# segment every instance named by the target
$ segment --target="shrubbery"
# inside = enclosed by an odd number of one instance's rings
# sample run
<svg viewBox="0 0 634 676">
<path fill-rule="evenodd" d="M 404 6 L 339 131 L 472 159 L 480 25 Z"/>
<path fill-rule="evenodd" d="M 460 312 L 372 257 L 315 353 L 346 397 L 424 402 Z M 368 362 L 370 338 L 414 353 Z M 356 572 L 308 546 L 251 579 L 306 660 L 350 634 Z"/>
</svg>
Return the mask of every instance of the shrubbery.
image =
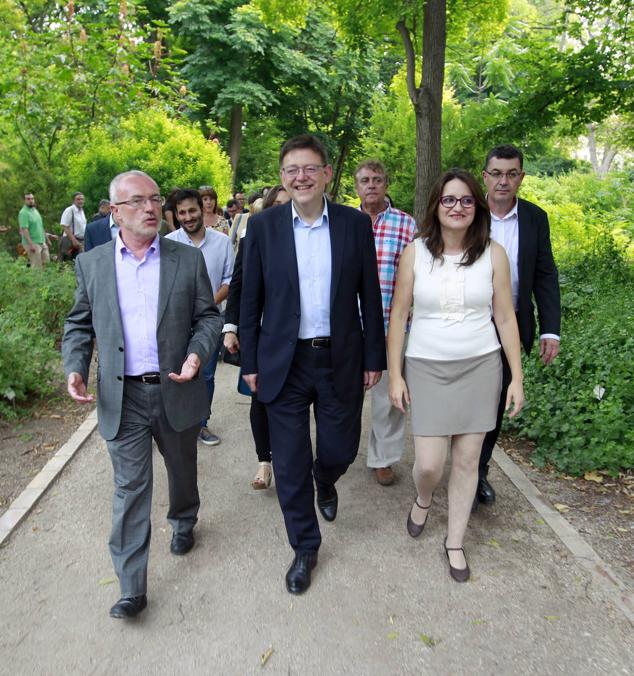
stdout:
<svg viewBox="0 0 634 676">
<path fill-rule="evenodd" d="M 61 335 L 64 317 L 71 305 L 75 286 L 74 270 L 67 266 L 49 265 L 41 271 L 35 271 L 26 267 L 24 259 L 14 260 L 5 254 L 0 254 L 0 288 L 4 289 L 0 297 L 0 407 L 0 417 L 15 417 L 18 405 L 33 396 L 50 394 L 60 378 L 59 355 L 56 345 Z"/>
<path fill-rule="evenodd" d="M 616 474 L 622 469 L 634 468 L 634 336 L 632 332 L 632 318 L 634 314 L 634 274 L 629 263 L 610 235 L 605 233 L 596 238 L 593 248 L 578 259 L 560 265 L 560 279 L 562 296 L 562 345 L 560 354 L 553 364 L 543 368 L 536 350 L 524 362 L 527 403 L 521 415 L 508 422 L 508 429 L 536 441 L 537 446 L 531 458 L 537 465 L 552 463 L 558 470 L 575 475 L 597 469 Z"/>
</svg>

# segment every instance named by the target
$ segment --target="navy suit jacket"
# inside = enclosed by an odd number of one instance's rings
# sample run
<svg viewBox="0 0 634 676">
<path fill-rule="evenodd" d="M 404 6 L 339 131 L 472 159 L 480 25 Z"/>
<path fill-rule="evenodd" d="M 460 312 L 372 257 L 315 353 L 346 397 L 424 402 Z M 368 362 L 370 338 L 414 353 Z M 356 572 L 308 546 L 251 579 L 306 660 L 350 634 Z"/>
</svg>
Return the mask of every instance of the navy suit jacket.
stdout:
<svg viewBox="0 0 634 676">
<path fill-rule="evenodd" d="M 558 273 L 552 254 L 549 225 L 546 213 L 533 203 L 519 199 L 518 206 L 519 239 L 518 248 L 518 275 L 519 281 L 518 304 L 518 323 L 521 342 L 527 354 L 531 351 L 535 339 L 536 329 L 533 295 L 537 306 L 540 334 L 549 333 L 560 335 L 560 322 L 561 318 Z"/>
<path fill-rule="evenodd" d="M 87 224 L 84 236 L 84 251 L 88 251 L 96 246 L 110 242 L 112 239 L 110 226 L 109 215 L 95 220 Z"/>
<path fill-rule="evenodd" d="M 258 374 L 258 399 L 266 403 L 273 401 L 285 383 L 294 357 L 300 324 L 300 294 L 291 207 L 289 203 L 268 209 L 250 218 L 246 236 L 242 243 L 244 247 L 242 288 L 239 325 L 242 369 L 245 374 Z M 345 403 L 363 394 L 363 370 L 381 372 L 386 369 L 386 360 L 382 305 L 373 232 L 370 218 L 358 210 L 328 202 L 329 227 L 332 259 L 330 301 L 331 350 L 334 385 L 337 397 Z"/>
</svg>

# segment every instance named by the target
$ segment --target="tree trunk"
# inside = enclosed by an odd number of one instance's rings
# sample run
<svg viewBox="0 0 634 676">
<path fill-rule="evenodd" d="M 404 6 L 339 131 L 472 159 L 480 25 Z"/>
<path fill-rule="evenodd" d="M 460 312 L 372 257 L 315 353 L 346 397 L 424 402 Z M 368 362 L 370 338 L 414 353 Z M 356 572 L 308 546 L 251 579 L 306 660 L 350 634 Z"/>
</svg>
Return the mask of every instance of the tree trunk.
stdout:
<svg viewBox="0 0 634 676">
<path fill-rule="evenodd" d="M 343 171 L 349 150 L 349 144 L 347 140 L 344 140 L 340 146 L 337 162 L 336 161 L 333 178 L 331 184 L 330 195 L 333 201 L 336 201 L 340 187 Z"/>
<path fill-rule="evenodd" d="M 241 104 L 236 104 L 231 108 L 230 123 L 229 156 L 234 178 L 235 179 L 237 172 L 240 154 L 242 138 L 242 128 L 243 108 Z"/>
<path fill-rule="evenodd" d="M 414 106 L 416 121 L 416 187 L 414 211 L 415 220 L 419 223 L 423 221 L 430 189 L 441 172 L 441 145 L 442 101 L 445 61 L 446 33 L 446 0 L 427 0 L 424 11 L 422 71 L 421 84 L 418 89 Z"/>
</svg>

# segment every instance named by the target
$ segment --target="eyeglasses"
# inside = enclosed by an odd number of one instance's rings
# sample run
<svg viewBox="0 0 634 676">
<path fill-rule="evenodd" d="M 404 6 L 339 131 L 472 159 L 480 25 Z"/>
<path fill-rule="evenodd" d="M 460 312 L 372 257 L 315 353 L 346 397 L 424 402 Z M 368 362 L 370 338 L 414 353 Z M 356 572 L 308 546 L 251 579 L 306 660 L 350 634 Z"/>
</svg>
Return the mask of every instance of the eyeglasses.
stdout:
<svg viewBox="0 0 634 676">
<path fill-rule="evenodd" d="M 498 181 L 504 177 L 512 181 L 516 180 L 520 177 L 521 173 L 516 170 L 512 170 L 507 172 L 502 172 L 495 170 L 491 172 L 485 169 L 484 168 L 484 172 L 490 176 L 495 180 Z"/>
<path fill-rule="evenodd" d="M 448 196 L 440 197 L 440 203 L 443 207 L 448 208 L 453 208 L 459 201 L 463 208 L 467 209 L 475 207 L 476 201 L 473 196 L 464 196 L 459 199 L 454 196 Z"/>
<path fill-rule="evenodd" d="M 165 201 L 165 198 L 159 195 L 155 195 L 148 197 L 136 197 L 129 200 L 114 203 L 116 206 L 125 204 L 135 209 L 142 209 L 146 202 L 150 202 L 152 206 L 164 205 Z"/>
<path fill-rule="evenodd" d="M 292 165 L 281 169 L 282 172 L 288 177 L 292 178 L 298 176 L 302 170 L 306 176 L 314 176 L 322 169 L 326 166 L 325 164 L 317 165 L 310 165 L 301 166 Z"/>
</svg>

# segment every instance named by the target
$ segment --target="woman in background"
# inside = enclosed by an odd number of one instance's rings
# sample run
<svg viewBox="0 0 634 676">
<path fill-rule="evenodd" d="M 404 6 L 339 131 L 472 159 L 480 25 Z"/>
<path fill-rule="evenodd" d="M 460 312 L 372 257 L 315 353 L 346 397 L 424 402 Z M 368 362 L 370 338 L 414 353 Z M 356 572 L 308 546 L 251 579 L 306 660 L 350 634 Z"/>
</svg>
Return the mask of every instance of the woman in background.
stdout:
<svg viewBox="0 0 634 676">
<path fill-rule="evenodd" d="M 229 224 L 223 215 L 223 211 L 218 206 L 218 198 L 217 193 L 213 187 L 209 186 L 200 186 L 199 190 L 203 203 L 203 223 L 206 228 L 210 228 L 227 235 L 229 234 Z"/>
<path fill-rule="evenodd" d="M 453 453 L 448 488 L 448 526 L 444 546 L 451 577 L 458 582 L 466 582 L 471 574 L 462 545 L 477 485 L 480 450 L 485 433 L 495 427 L 502 375 L 500 341 L 510 364 L 512 380 L 508 390 L 507 404 L 511 417 L 520 412 L 524 402 L 519 336 L 512 300 L 509 262 L 503 247 L 490 239 L 490 213 L 483 193 L 474 177 L 463 169 L 453 169 L 442 174 L 431 190 L 426 214 L 419 235 L 404 251 L 400 260 L 388 332 L 389 389 L 392 404 L 403 412 L 410 405 L 415 448 L 413 475 L 418 494 L 406 520 L 409 536 L 418 537 L 423 531 L 428 519 L 433 493 L 442 476 L 449 444 Z M 405 327 L 413 303 L 413 311 L 410 335 L 405 354 L 405 380 L 402 373 L 401 358 Z"/>
<path fill-rule="evenodd" d="M 258 401 L 255 395 L 250 393 L 251 398 L 250 415 L 250 421 L 252 433 L 258 458 L 258 468 L 255 476 L 251 483 L 252 487 L 257 490 L 269 488 L 272 477 L 271 455 L 268 422 L 265 405 Z M 244 238 L 248 227 L 248 222 L 247 227 L 242 231 L 234 266 L 225 313 L 225 324 L 223 328 L 225 349 L 232 354 L 239 350 L 239 322 L 240 302 L 242 283 L 242 263 Z M 277 185 L 270 189 L 262 203 L 262 210 L 283 204 L 291 198 L 281 185 Z M 239 383 L 243 382 L 240 371 Z"/>
</svg>

